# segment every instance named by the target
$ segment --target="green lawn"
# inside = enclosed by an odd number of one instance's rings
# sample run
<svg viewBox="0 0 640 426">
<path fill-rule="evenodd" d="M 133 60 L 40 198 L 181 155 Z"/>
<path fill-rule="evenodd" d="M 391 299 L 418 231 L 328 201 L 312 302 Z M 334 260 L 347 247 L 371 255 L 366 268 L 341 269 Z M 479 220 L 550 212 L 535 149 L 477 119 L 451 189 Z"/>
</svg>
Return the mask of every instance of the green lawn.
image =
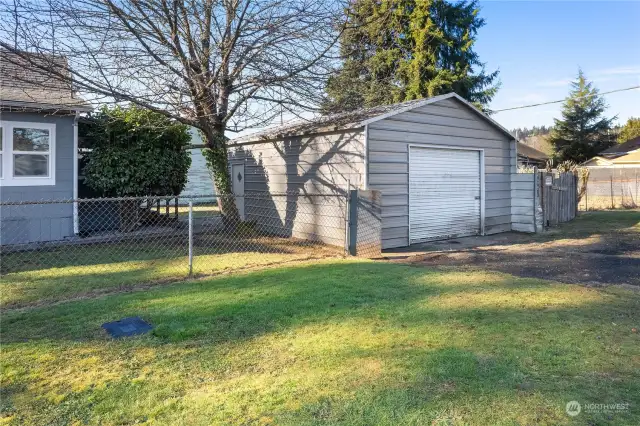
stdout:
<svg viewBox="0 0 640 426">
<path fill-rule="evenodd" d="M 5 310 L 2 314 L 2 421 L 9 424 L 59 425 L 76 424 L 342 424 L 485 425 L 640 424 L 640 335 L 631 329 L 640 327 L 640 293 L 619 288 L 596 289 L 486 272 L 436 271 L 403 265 L 357 261 L 329 260 L 153 288 L 142 292 L 113 295 L 24 310 Z M 104 322 L 138 314 L 156 326 L 151 335 L 115 341 L 106 337 L 99 327 Z M 628 410 L 612 413 L 583 412 L 573 419 L 564 412 L 567 401 L 587 403 L 631 403 Z"/>
<path fill-rule="evenodd" d="M 185 279 L 189 274 L 186 238 L 174 241 L 156 237 L 142 242 L 132 242 L 92 245 L 72 245 L 44 251 L 9 253 L 3 253 L 0 262 L 4 274 L 0 282 L 0 307 L 23 307 L 29 305 L 56 302 L 72 298 L 85 297 Z M 340 255 L 342 250 L 290 239 L 261 237 L 253 238 L 242 238 L 231 235 L 227 238 L 216 238 L 212 236 L 197 236 L 195 242 L 192 274 L 197 277 L 262 266 Z"/>
<path fill-rule="evenodd" d="M 605 211 L 581 212 L 576 219 L 563 224 L 559 227 L 552 228 L 547 232 L 534 236 L 539 239 L 576 238 L 586 237 L 597 234 L 631 235 L 635 237 L 640 233 L 640 210 L 636 209 L 629 210 Z"/>
<path fill-rule="evenodd" d="M 216 202 L 210 203 L 194 204 L 192 209 L 193 217 L 209 217 L 219 215 L 220 211 L 218 206 Z M 189 206 L 178 206 L 178 216 L 184 219 L 188 217 L 189 210 Z M 170 215 L 176 210 L 172 209 L 171 210 Z"/>
</svg>

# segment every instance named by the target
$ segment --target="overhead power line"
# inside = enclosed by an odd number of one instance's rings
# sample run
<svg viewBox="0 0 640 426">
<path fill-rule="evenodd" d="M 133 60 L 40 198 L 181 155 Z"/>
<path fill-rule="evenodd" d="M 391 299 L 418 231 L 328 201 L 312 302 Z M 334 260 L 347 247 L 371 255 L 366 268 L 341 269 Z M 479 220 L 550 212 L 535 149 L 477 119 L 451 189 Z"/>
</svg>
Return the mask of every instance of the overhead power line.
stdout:
<svg viewBox="0 0 640 426">
<path fill-rule="evenodd" d="M 514 107 L 495 110 L 491 111 L 494 113 L 512 110 L 522 109 L 535 107 L 545 105 L 560 103 L 564 102 L 567 99 L 558 100 L 540 103 L 521 106 Z M 640 85 L 631 87 L 619 89 L 599 93 L 599 95 L 604 95 L 619 92 L 627 91 L 636 89 L 640 89 Z M 588 96 L 584 96 L 573 98 L 574 99 L 580 99 L 585 97 L 594 96 L 589 94 Z"/>
</svg>

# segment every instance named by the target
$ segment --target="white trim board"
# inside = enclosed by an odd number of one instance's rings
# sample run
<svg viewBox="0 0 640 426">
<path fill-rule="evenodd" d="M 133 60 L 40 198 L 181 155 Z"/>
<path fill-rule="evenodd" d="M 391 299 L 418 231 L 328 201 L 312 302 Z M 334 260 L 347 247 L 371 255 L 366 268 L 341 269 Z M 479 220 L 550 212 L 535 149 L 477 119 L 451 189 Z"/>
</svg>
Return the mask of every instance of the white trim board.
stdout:
<svg viewBox="0 0 640 426">
<path fill-rule="evenodd" d="M 78 120 L 80 114 L 76 113 L 73 124 L 73 170 L 73 197 L 74 201 L 73 206 L 73 224 L 74 234 L 79 235 L 79 224 L 78 201 L 77 203 L 78 195 L 78 173 L 79 175 L 78 166 Z"/>
<path fill-rule="evenodd" d="M 3 132 L 2 163 L 2 175 L 0 179 L 1 186 L 9 187 L 30 186 L 54 186 L 56 183 L 56 123 L 10 121 L 6 121 L 0 121 L 0 126 Z M 49 152 L 28 151 L 28 155 L 48 155 L 49 159 L 48 166 L 48 170 L 49 176 L 14 176 L 13 159 L 14 153 L 22 153 L 22 151 L 13 151 L 13 146 L 12 128 L 26 128 L 47 130 L 49 133 Z"/>
</svg>

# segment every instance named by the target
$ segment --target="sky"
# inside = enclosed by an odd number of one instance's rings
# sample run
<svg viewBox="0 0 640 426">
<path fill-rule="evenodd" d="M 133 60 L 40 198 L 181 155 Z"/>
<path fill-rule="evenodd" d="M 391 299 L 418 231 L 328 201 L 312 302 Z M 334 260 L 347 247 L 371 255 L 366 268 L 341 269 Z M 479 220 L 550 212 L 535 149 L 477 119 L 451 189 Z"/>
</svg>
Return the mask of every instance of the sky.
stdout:
<svg viewBox="0 0 640 426">
<path fill-rule="evenodd" d="M 611 1 L 481 1 L 481 15 L 487 23 L 479 32 L 475 49 L 489 71 L 499 69 L 502 86 L 490 105 L 492 110 L 564 99 L 569 92 L 569 82 L 576 77 L 579 67 L 601 92 L 640 85 L 640 1 L 615 2 Z M 560 117 L 561 103 L 536 107 L 495 113 L 493 118 L 508 129 L 538 125 L 552 125 L 554 117 Z M 640 117 L 640 89 L 605 95 L 609 107 L 608 116 L 618 115 L 618 122 L 624 123 L 630 117 Z"/>
</svg>

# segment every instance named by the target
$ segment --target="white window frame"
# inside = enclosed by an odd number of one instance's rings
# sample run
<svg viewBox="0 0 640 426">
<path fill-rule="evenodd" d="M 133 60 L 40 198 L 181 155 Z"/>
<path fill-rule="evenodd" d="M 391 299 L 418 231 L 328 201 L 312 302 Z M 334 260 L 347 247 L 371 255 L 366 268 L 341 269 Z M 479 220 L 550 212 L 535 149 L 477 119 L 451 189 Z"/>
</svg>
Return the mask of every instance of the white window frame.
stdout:
<svg viewBox="0 0 640 426">
<path fill-rule="evenodd" d="M 0 177 L 0 186 L 51 186 L 56 184 L 55 178 L 56 172 L 55 166 L 56 130 L 56 124 L 52 123 L 30 122 L 6 121 L 0 121 L 0 126 L 3 133 L 2 162 L 2 174 Z M 43 152 L 30 151 L 28 154 L 40 154 L 49 156 L 48 168 L 49 176 L 14 176 L 14 154 L 20 154 L 26 152 L 13 150 L 13 128 L 27 128 L 49 130 L 49 152 Z"/>
</svg>

